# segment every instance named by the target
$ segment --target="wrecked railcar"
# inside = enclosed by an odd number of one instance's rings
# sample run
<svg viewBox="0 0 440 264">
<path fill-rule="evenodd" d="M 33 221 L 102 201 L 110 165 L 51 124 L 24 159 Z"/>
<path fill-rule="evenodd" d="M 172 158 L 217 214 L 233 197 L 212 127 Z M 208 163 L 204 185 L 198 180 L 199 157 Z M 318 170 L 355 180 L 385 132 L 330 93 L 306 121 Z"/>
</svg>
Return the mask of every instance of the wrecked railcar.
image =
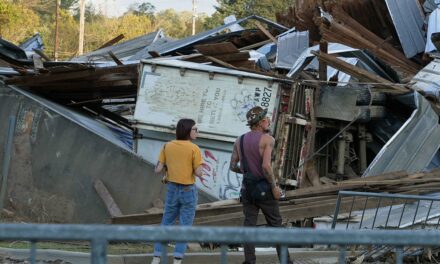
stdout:
<svg viewBox="0 0 440 264">
<path fill-rule="evenodd" d="M 108 222 L 113 213 L 127 214 L 141 212 L 151 207 L 153 201 L 160 196 L 160 179 L 154 175 L 154 166 L 131 151 L 132 138 L 131 131 L 116 126 L 106 125 L 102 122 L 16 87 L 6 85 L 0 80 L 0 144 L 2 148 L 0 152 L 1 184 L 2 182 L 1 194 L 3 207 L 13 219 L 28 222 L 91 223 L 101 223 Z M 100 195 L 96 187 L 100 181 L 111 197 Z M 115 200 L 118 210 L 112 210 L 110 202 Z M 10 143 L 11 148 L 3 147 Z M 8 122 L 11 118 L 15 122 Z"/>
<path fill-rule="evenodd" d="M 229 171 L 229 163 L 233 145 L 237 137 L 249 130 L 246 125 L 246 112 L 254 106 L 258 105 L 268 110 L 268 115 L 276 125 L 279 110 L 282 87 L 291 86 L 291 82 L 257 74 L 172 59 L 142 61 L 140 72 L 140 80 L 133 125 L 136 129 L 134 150 L 151 163 L 155 163 L 160 150 L 165 142 L 174 138 L 174 126 L 180 118 L 193 118 L 197 123 L 199 130 L 199 138 L 194 142 L 201 147 L 204 163 L 204 176 L 196 181 L 197 186 L 213 200 L 238 198 L 241 186 L 242 175 Z"/>
</svg>

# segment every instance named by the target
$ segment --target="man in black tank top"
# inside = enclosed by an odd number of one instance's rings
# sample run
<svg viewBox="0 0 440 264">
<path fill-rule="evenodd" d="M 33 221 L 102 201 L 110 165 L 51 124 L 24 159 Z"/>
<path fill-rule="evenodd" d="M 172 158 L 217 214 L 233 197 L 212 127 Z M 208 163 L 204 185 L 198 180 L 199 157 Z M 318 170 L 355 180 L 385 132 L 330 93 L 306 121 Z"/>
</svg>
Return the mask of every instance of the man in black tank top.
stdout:
<svg viewBox="0 0 440 264">
<path fill-rule="evenodd" d="M 280 197 L 281 193 L 274 176 L 271 161 L 272 152 L 274 145 L 274 138 L 268 134 L 270 126 L 270 121 L 267 116 L 267 111 L 258 106 L 249 110 L 246 115 L 249 127 L 251 131 L 238 138 L 235 142 L 230 164 L 230 170 L 242 174 L 246 171 L 246 176 L 255 178 L 255 181 L 265 180 L 267 185 L 270 185 L 270 193 L 267 199 L 263 200 L 256 200 L 252 198 L 250 185 L 242 184 L 241 195 L 241 199 L 243 207 L 244 219 L 244 226 L 256 226 L 260 208 L 264 215 L 268 226 L 273 227 L 282 227 L 282 219 L 280 213 L 278 201 Z M 256 264 L 255 245 L 251 244 L 245 244 L 244 248 L 245 262 L 242 264 Z M 278 257 L 280 257 L 280 247 L 277 246 Z M 288 254 L 288 264 L 293 263 Z M 237 164 L 241 161 L 239 166 Z"/>
</svg>

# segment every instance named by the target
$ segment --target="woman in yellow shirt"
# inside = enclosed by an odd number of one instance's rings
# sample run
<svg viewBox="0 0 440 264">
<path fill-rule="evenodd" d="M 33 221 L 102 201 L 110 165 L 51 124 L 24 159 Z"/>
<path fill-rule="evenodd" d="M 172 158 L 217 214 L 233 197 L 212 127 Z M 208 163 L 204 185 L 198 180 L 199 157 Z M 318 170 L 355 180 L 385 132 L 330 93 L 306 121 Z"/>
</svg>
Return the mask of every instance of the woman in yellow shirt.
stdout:
<svg viewBox="0 0 440 264">
<path fill-rule="evenodd" d="M 177 218 L 179 217 L 179 224 L 183 226 L 188 226 L 192 225 L 194 219 L 197 202 L 197 190 L 195 184 L 195 177 L 202 177 L 202 164 L 203 162 L 201 152 L 198 146 L 190 141 L 197 139 L 198 133 L 198 129 L 194 120 L 190 119 L 182 119 L 178 121 L 176 129 L 176 139 L 166 143 L 159 154 L 158 162 L 155 169 L 155 173 L 162 174 L 166 168 L 167 178 L 167 192 L 164 212 L 161 225 L 166 226 L 175 224 Z M 174 254 L 174 260 L 173 264 L 180 264 L 186 249 L 186 243 L 176 243 Z M 152 264 L 159 264 L 162 251 L 162 247 L 161 243 L 155 243 L 154 250 L 154 255 Z"/>
</svg>

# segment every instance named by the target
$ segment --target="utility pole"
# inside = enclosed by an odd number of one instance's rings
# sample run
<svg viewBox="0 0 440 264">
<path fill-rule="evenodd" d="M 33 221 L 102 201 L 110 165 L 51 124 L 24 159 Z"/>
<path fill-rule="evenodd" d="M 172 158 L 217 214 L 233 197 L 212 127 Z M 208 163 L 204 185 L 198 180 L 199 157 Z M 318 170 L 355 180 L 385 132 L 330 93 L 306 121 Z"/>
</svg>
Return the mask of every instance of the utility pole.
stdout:
<svg viewBox="0 0 440 264">
<path fill-rule="evenodd" d="M 54 52 L 54 60 L 57 61 L 58 61 L 58 57 L 59 41 L 59 22 L 60 4 L 60 0 L 55 0 L 56 2 L 56 10 L 55 27 L 55 35 Z"/>
<path fill-rule="evenodd" d="M 80 0 L 80 12 L 79 31 L 79 42 L 78 51 L 78 55 L 82 55 L 83 54 L 84 42 L 84 31 L 85 13 L 85 0 Z"/>
<path fill-rule="evenodd" d="M 196 0 L 192 0 L 192 35 L 195 35 L 195 27 L 197 14 L 196 11 L 197 9 L 196 4 Z"/>
</svg>

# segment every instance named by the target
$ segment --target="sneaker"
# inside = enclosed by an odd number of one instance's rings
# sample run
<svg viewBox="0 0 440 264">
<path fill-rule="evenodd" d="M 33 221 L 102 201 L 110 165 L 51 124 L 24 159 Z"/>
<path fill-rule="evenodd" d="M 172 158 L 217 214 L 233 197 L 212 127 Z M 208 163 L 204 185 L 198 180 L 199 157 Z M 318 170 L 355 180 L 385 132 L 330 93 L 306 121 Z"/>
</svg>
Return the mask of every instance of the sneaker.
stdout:
<svg viewBox="0 0 440 264">
<path fill-rule="evenodd" d="M 160 264 L 160 257 L 158 257 L 154 256 L 152 260 L 151 264 Z"/>
<path fill-rule="evenodd" d="M 182 259 L 174 258 L 173 264 L 181 264 L 182 263 Z"/>
</svg>

